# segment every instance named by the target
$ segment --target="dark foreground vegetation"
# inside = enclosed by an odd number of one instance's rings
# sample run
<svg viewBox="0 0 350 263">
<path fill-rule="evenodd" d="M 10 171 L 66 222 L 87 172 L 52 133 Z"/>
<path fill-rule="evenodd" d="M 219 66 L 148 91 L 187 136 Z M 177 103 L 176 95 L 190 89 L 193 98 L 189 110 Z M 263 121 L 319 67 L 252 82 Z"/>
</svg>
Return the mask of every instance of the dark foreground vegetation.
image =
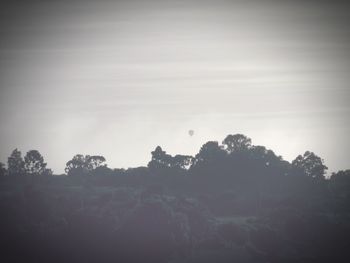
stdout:
<svg viewBox="0 0 350 263">
<path fill-rule="evenodd" d="M 204 144 L 196 156 L 169 155 L 158 146 L 152 153 L 152 158 L 147 167 L 125 169 L 111 169 L 107 167 L 103 156 L 89 156 L 77 155 L 67 162 L 66 175 L 52 175 L 39 152 L 30 150 L 22 160 L 20 151 L 15 150 L 8 159 L 8 166 L 0 166 L 0 245 L 2 262 L 189 262 L 309 262 L 350 262 L 350 170 L 336 172 L 327 180 L 324 175 L 327 168 L 320 157 L 310 151 L 298 156 L 291 164 L 263 146 L 251 146 L 251 140 L 243 135 L 228 135 L 223 143 L 211 142 Z"/>
</svg>

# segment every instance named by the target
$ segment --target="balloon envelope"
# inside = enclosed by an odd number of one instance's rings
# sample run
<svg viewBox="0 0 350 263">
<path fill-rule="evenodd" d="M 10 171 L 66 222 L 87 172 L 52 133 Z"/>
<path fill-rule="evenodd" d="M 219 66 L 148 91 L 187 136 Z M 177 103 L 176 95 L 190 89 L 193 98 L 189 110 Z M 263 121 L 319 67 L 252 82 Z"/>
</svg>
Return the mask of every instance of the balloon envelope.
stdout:
<svg viewBox="0 0 350 263">
<path fill-rule="evenodd" d="M 194 131 L 193 130 L 189 130 L 188 132 L 190 136 L 193 136 L 194 135 Z"/>
</svg>

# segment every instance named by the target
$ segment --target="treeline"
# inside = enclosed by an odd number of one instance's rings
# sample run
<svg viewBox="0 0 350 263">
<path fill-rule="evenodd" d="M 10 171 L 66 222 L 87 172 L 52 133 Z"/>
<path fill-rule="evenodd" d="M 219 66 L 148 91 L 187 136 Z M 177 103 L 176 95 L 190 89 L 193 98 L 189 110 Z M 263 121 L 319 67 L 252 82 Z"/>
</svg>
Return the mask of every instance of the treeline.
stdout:
<svg viewBox="0 0 350 263">
<path fill-rule="evenodd" d="M 263 146 L 252 145 L 251 139 L 244 135 L 240 134 L 228 135 L 220 145 L 217 141 L 210 141 L 204 144 L 195 156 L 183 155 L 179 155 L 172 156 L 165 151 L 159 146 L 151 152 L 152 157 L 147 167 L 131 168 L 127 170 L 123 169 L 112 169 L 107 166 L 105 157 L 97 155 L 86 155 L 78 154 L 66 163 L 65 171 L 68 176 L 101 175 L 119 175 L 122 173 L 130 174 L 134 171 L 142 171 L 146 173 L 150 173 L 154 175 L 165 174 L 172 174 L 193 175 L 200 174 L 204 177 L 213 174 L 221 174 L 219 176 L 229 176 L 234 177 L 247 176 L 258 173 L 262 176 L 266 174 L 280 176 L 303 176 L 319 180 L 323 180 L 328 169 L 323 160 L 313 152 L 307 151 L 302 155 L 298 156 L 290 163 Z M 31 150 L 22 158 L 21 152 L 16 148 L 8 158 L 7 169 L 3 163 L 0 163 L 0 170 L 1 176 L 10 176 L 33 175 L 44 176 L 53 175 L 52 170 L 47 168 L 42 155 L 36 150 Z"/>
<path fill-rule="evenodd" d="M 54 176 L 38 151 L 30 151 L 23 157 L 17 149 L 9 156 L 7 168 L 1 165 L 0 190 L 0 228 L 3 262 L 128 262 L 132 263 L 151 262 L 189 263 L 208 262 L 226 263 L 233 262 L 247 263 L 280 262 L 350 262 L 348 247 L 350 240 L 350 170 L 335 172 L 328 180 L 325 176 L 327 168 L 322 159 L 314 153 L 308 151 L 289 162 L 263 146 L 252 145 L 251 139 L 241 134 L 227 135 L 222 143 L 211 141 L 204 144 L 195 156 L 179 155 L 172 156 L 158 146 L 151 154 L 152 158 L 146 167 L 123 169 L 110 169 L 103 156 L 78 154 L 66 163 L 65 175 Z"/>
<path fill-rule="evenodd" d="M 309 205 L 304 201 L 313 199 L 312 206 L 317 203 L 327 211 L 337 209 L 342 212 L 350 210 L 346 207 L 350 200 L 350 170 L 339 171 L 326 178 L 327 167 L 322 158 L 310 151 L 296 157 L 292 162 L 288 162 L 264 146 L 253 145 L 250 138 L 241 134 L 229 135 L 220 143 L 216 141 L 210 141 L 204 144 L 195 156 L 183 155 L 171 155 L 158 146 L 151 153 L 151 159 L 146 167 L 140 167 L 125 169 L 113 169 L 108 167 L 103 156 L 78 154 L 66 163 L 65 175 L 53 176 L 52 171 L 48 169 L 43 157 L 37 150 L 31 150 L 22 159 L 21 152 L 15 149 L 8 159 L 7 169 L 1 164 L 1 177 L 6 181 L 27 181 L 37 179 L 44 180 L 55 185 L 59 181 L 78 186 L 89 184 L 94 186 L 133 187 L 139 187 L 155 189 L 161 189 L 172 195 L 181 195 L 194 197 L 200 200 L 208 207 L 217 214 L 255 214 L 263 210 L 273 209 L 278 203 L 289 203 L 294 207 L 300 208 Z"/>
<path fill-rule="evenodd" d="M 3 176 L 9 175 L 10 176 L 37 175 L 35 176 L 48 176 L 53 175 L 53 170 L 46 168 L 47 164 L 43 161 L 45 160 L 38 150 L 32 150 L 28 151 L 23 159 L 22 154 L 16 147 L 8 158 L 8 168 L 6 169 L 4 164 L 0 162 L 0 175 Z"/>
</svg>

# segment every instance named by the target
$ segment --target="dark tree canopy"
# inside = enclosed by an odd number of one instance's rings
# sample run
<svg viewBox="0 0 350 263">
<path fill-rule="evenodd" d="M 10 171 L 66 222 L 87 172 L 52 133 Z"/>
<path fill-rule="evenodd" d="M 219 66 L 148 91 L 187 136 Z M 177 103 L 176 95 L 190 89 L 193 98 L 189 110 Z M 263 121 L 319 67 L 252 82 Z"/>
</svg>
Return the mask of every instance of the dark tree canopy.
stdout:
<svg viewBox="0 0 350 263">
<path fill-rule="evenodd" d="M 8 262 L 141 262 L 244 262 L 248 263 L 271 262 L 349 262 L 338 259 L 348 258 L 348 245 L 350 241 L 350 170 L 333 173 L 330 179 L 323 179 L 327 168 L 320 157 L 310 151 L 300 155 L 291 163 L 264 146 L 252 145 L 250 139 L 242 134 L 227 135 L 222 144 L 215 141 L 204 143 L 195 156 L 177 154 L 173 156 L 158 146 L 152 153 L 152 158 L 147 167 L 139 167 L 124 169 L 109 169 L 103 156 L 78 154 L 66 163 L 66 171 L 69 176 L 2 176 L 7 175 L 41 175 L 52 174 L 38 150 L 30 150 L 22 160 L 20 151 L 15 148 L 8 160 L 9 173 L 0 162 L 0 203 L 3 213 L 0 226 L 3 253 Z"/>
<path fill-rule="evenodd" d="M 251 139 L 242 134 L 237 134 L 233 135 L 228 135 L 222 142 L 228 152 L 231 153 L 237 151 L 247 150 L 251 145 Z"/>
<path fill-rule="evenodd" d="M 103 156 L 95 155 L 92 156 L 88 155 L 76 154 L 70 161 L 69 160 L 66 164 L 65 172 L 69 175 L 81 175 L 88 174 L 93 171 L 101 167 L 105 167 L 107 165 L 103 163 L 107 160 Z"/>
<path fill-rule="evenodd" d="M 81 154 L 77 154 L 70 160 L 66 163 L 66 165 L 65 172 L 69 175 L 77 175 L 84 174 L 86 170 L 86 167 L 85 156 Z"/>
<path fill-rule="evenodd" d="M 209 141 L 202 146 L 199 152 L 196 156 L 196 161 L 200 163 L 203 162 L 214 162 L 224 158 L 226 155 L 226 153 L 218 143 L 217 141 Z"/>
<path fill-rule="evenodd" d="M 172 162 L 171 165 L 173 168 L 186 169 L 191 168 L 189 167 L 193 164 L 194 158 L 192 156 L 186 155 L 176 155 L 172 158 Z"/>
<path fill-rule="evenodd" d="M 184 155 L 178 155 L 172 156 L 165 151 L 164 152 L 160 146 L 157 146 L 155 150 L 151 152 L 152 158 L 148 165 L 149 168 L 154 170 L 155 169 L 163 169 L 167 168 L 176 169 L 187 169 L 191 166 L 193 162 L 193 158 L 192 156 Z"/>
<path fill-rule="evenodd" d="M 7 173 L 7 171 L 4 164 L 0 162 L 0 176 L 5 176 Z"/>
<path fill-rule="evenodd" d="M 87 155 L 88 156 L 85 156 L 86 165 L 88 170 L 91 171 L 97 168 L 106 165 L 103 163 L 107 160 L 102 156 L 96 155 L 91 156 Z"/>
<path fill-rule="evenodd" d="M 322 159 L 318 156 L 312 152 L 308 151 L 307 151 L 302 155 L 297 156 L 295 160 L 292 161 L 292 166 L 293 166 L 299 169 L 308 176 L 312 178 L 321 179 L 323 179 L 325 174 L 328 167 L 324 165 L 324 163 Z"/>
<path fill-rule="evenodd" d="M 283 162 L 283 158 L 280 156 L 276 156 L 276 154 L 271 150 L 267 149 L 263 146 L 251 146 L 249 149 L 249 153 L 248 153 L 252 162 L 261 162 L 268 166 L 270 166 L 274 164 L 279 164 L 277 163 Z"/>
<path fill-rule="evenodd" d="M 44 159 L 42 155 L 36 150 L 31 150 L 29 151 L 28 151 L 24 158 L 24 164 L 26 173 L 30 175 L 42 175 L 45 173 L 46 169 L 46 165 L 47 165 L 44 161 Z"/>
<path fill-rule="evenodd" d="M 333 173 L 331 176 L 331 180 L 350 180 L 350 170 L 341 170 L 336 173 Z"/>
<path fill-rule="evenodd" d="M 163 168 L 170 167 L 171 160 L 171 156 L 169 155 L 164 151 L 162 149 L 160 146 L 157 146 L 155 150 L 151 152 L 152 157 L 151 160 L 148 165 L 149 168 L 155 168 L 155 169 L 159 168 Z"/>
<path fill-rule="evenodd" d="M 347 190 L 350 194 L 350 169 L 346 170 L 341 170 L 337 172 L 332 174 L 330 180 L 332 182 L 342 186 L 343 187 L 347 188 Z"/>
<path fill-rule="evenodd" d="M 24 163 L 21 153 L 18 149 L 16 149 L 12 152 L 10 157 L 8 157 L 8 174 L 11 176 L 16 176 L 23 175 L 25 174 L 25 170 Z"/>
</svg>

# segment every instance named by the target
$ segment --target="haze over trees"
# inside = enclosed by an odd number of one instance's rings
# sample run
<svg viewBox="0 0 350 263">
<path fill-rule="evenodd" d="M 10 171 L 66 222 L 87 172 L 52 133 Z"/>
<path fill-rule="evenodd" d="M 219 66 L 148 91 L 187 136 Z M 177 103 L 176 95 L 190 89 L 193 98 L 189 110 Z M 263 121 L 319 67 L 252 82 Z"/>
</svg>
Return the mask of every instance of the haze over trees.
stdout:
<svg viewBox="0 0 350 263">
<path fill-rule="evenodd" d="M 173 156 L 158 146 L 151 153 L 151 158 L 147 166 L 125 169 L 109 168 L 103 156 L 77 154 L 67 161 L 65 169 L 66 175 L 53 175 L 38 150 L 28 151 L 24 157 L 18 149 L 14 150 L 8 159 L 7 168 L 0 162 L 0 209 L 4 212 L 0 223 L 1 240 L 0 244 L 9 263 L 26 261 L 47 262 L 196 262 L 349 262 L 348 245 L 350 241 L 350 170 L 339 171 L 326 178 L 326 166 L 322 158 L 309 150 L 289 162 L 262 145 L 252 145 L 252 140 L 243 134 L 227 135 L 222 142 L 210 141 L 204 144 L 195 156 L 177 154 Z"/>
</svg>

